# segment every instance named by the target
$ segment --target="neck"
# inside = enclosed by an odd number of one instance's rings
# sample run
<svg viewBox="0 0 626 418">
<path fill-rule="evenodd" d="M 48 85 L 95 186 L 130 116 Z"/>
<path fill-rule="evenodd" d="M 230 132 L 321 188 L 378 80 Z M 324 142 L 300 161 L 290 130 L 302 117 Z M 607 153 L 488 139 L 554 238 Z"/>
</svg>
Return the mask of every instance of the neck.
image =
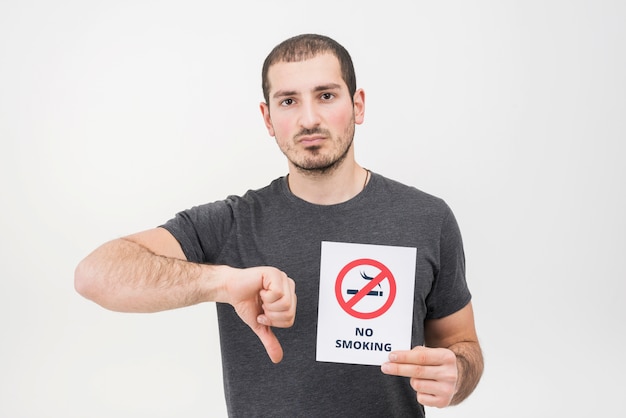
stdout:
<svg viewBox="0 0 626 418">
<path fill-rule="evenodd" d="M 290 165 L 288 180 L 288 184 L 292 193 L 298 197 L 310 203 L 321 205 L 330 205 L 342 203 L 351 199 L 362 191 L 369 180 L 369 172 L 358 164 L 353 160 L 348 160 L 329 172 L 312 172 L 304 171 Z"/>
</svg>

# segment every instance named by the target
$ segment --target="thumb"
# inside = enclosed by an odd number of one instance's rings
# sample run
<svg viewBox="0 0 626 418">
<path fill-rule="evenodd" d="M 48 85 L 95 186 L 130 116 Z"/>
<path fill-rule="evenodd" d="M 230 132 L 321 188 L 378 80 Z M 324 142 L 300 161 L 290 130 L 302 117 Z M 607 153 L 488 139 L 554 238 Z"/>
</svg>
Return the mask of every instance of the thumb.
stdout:
<svg viewBox="0 0 626 418">
<path fill-rule="evenodd" d="M 268 355 L 273 363 L 278 363 L 282 360 L 283 356 L 283 350 L 281 345 L 277 338 L 270 327 L 262 324 L 256 324 L 258 325 L 252 328 L 254 332 L 259 338 L 265 348 Z"/>
</svg>

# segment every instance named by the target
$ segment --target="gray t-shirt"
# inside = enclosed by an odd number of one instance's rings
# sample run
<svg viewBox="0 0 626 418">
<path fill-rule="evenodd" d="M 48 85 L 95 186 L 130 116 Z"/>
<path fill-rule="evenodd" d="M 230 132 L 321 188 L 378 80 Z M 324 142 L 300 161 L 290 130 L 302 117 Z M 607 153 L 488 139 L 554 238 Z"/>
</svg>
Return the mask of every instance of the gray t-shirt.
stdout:
<svg viewBox="0 0 626 418">
<path fill-rule="evenodd" d="M 284 350 L 282 363 L 272 364 L 256 335 L 239 319 L 231 305 L 217 303 L 225 394 L 229 415 L 233 417 L 335 417 L 390 417 L 423 416 L 424 412 L 406 378 L 384 375 L 377 366 L 316 362 L 316 336 L 321 243 L 325 241 L 410 247 L 417 250 L 412 339 L 412 346 L 424 344 L 424 320 L 445 317 L 466 306 L 471 298 L 465 279 L 465 260 L 460 232 L 452 211 L 443 200 L 372 172 L 370 181 L 362 192 L 347 202 L 325 206 L 311 204 L 291 194 L 284 176 L 275 180 L 267 187 L 223 200 L 194 207 L 178 214 L 163 226 L 179 241 L 188 260 L 200 263 L 221 264 L 242 268 L 263 265 L 273 266 L 285 272 L 295 281 L 298 301 L 295 325 L 289 329 L 273 329 Z"/>
</svg>

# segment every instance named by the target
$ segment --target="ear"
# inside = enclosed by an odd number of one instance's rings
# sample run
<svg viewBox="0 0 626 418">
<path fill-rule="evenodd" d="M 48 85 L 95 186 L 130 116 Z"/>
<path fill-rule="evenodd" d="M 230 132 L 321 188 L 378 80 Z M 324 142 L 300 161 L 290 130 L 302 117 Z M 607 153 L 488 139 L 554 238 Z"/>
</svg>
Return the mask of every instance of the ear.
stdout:
<svg viewBox="0 0 626 418">
<path fill-rule="evenodd" d="M 363 89 L 358 89 L 355 93 L 353 98 L 354 106 L 354 112 L 355 124 L 362 124 L 364 120 L 365 102 L 365 94 Z"/>
<path fill-rule="evenodd" d="M 260 104 L 260 111 L 261 111 L 264 122 L 270 136 L 274 137 L 275 135 L 270 115 L 269 107 L 266 103 L 262 102 Z"/>
</svg>

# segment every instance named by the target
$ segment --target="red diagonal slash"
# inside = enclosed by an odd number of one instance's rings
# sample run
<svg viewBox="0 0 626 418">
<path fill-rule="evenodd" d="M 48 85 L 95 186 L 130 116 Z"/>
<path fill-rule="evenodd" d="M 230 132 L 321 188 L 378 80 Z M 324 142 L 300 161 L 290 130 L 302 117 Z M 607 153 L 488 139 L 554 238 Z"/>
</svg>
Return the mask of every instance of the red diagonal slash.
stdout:
<svg viewBox="0 0 626 418">
<path fill-rule="evenodd" d="M 384 314 L 392 305 L 394 301 L 396 293 L 396 285 L 394 276 L 390 269 L 379 261 L 373 259 L 363 258 L 352 261 L 342 268 L 337 277 L 335 284 L 335 295 L 340 306 L 349 315 L 359 319 L 371 319 L 376 318 Z M 345 301 L 342 289 L 343 280 L 350 271 L 354 268 L 365 265 L 371 266 L 379 269 L 381 272 L 359 291 L 355 293 L 353 297 Z M 372 312 L 361 312 L 357 311 L 352 307 L 356 304 L 376 286 L 386 279 L 389 281 L 389 290 L 387 293 L 387 299 L 383 306 Z"/>
<path fill-rule="evenodd" d="M 346 301 L 346 307 L 351 308 L 357 303 L 365 296 L 375 287 L 380 283 L 386 278 L 386 274 L 382 270 L 380 273 L 358 292 L 349 300 Z"/>
</svg>

